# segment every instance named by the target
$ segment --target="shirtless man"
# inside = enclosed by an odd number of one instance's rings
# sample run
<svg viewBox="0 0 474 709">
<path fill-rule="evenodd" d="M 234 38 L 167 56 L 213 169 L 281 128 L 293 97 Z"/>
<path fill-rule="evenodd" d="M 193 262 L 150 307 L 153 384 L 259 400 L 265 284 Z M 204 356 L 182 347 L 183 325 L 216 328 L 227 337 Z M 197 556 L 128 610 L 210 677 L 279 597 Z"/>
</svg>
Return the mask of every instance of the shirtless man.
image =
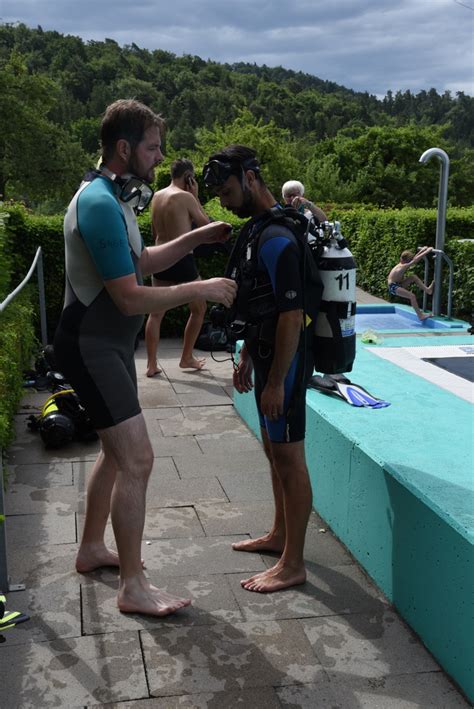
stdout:
<svg viewBox="0 0 474 709">
<path fill-rule="evenodd" d="M 427 287 L 416 274 L 406 277 L 405 276 L 406 271 L 421 260 L 425 256 L 433 251 L 433 247 L 424 247 L 414 256 L 412 252 L 407 250 L 401 253 L 399 263 L 391 269 L 387 279 L 388 289 L 390 295 L 408 299 L 415 311 L 420 321 L 432 317 L 432 313 L 425 313 L 420 309 L 415 294 L 407 289 L 411 284 L 415 284 L 422 290 L 430 295 L 433 293 L 434 281 Z"/>
<path fill-rule="evenodd" d="M 169 186 L 155 193 L 152 203 L 152 227 L 156 245 L 160 245 L 173 240 L 195 227 L 200 227 L 210 223 L 210 219 L 202 209 L 198 199 L 198 185 L 194 175 L 194 166 L 188 159 L 177 159 L 171 166 L 171 182 Z M 201 369 L 205 364 L 205 358 L 198 358 L 193 355 L 193 349 L 201 328 L 206 310 L 206 300 L 194 300 L 189 303 L 190 315 L 185 328 L 183 347 L 180 363 L 181 368 Z M 189 253 L 170 268 L 152 275 L 152 286 L 163 287 L 200 280 L 193 254 Z M 146 376 L 151 377 L 162 372 L 157 363 L 157 352 L 160 336 L 161 322 L 167 310 L 163 310 L 149 315 L 145 331 L 145 339 L 148 358 Z"/>
</svg>

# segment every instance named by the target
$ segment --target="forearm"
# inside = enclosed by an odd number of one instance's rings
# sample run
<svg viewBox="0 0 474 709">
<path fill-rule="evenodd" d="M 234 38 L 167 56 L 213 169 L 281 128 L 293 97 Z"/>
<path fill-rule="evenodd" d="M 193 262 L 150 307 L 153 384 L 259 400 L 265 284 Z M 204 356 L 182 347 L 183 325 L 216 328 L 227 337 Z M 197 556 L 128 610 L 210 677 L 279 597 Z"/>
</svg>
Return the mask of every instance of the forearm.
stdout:
<svg viewBox="0 0 474 709">
<path fill-rule="evenodd" d="M 145 254 L 141 257 L 141 270 L 143 275 L 148 275 L 165 270 L 177 262 L 201 243 L 199 230 L 197 229 L 192 232 L 188 232 L 173 240 L 161 245 L 148 247 Z"/>
<path fill-rule="evenodd" d="M 323 222 L 327 221 L 327 217 L 323 210 L 316 205 L 310 202 L 309 201 L 308 207 L 311 212 L 316 218 L 319 222 Z"/>
<path fill-rule="evenodd" d="M 278 319 L 275 337 L 274 355 L 267 382 L 271 386 L 278 386 L 282 385 L 288 372 L 298 347 L 299 340 L 301 332 L 303 314 L 301 310 L 284 312 L 280 314 Z"/>
<path fill-rule="evenodd" d="M 203 283 L 201 280 L 188 283 L 165 287 L 156 287 L 142 286 L 138 285 L 125 294 L 116 302 L 121 311 L 128 316 L 152 313 L 173 308 L 190 302 L 197 299 L 202 298 Z"/>
</svg>

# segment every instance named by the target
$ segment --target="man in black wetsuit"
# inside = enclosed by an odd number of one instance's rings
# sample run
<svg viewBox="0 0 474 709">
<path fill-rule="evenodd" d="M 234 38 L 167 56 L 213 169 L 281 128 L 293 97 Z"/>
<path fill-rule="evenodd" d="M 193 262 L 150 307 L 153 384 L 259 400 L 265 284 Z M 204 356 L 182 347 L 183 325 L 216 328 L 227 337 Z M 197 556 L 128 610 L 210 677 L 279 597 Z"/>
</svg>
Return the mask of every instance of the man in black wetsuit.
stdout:
<svg viewBox="0 0 474 709">
<path fill-rule="evenodd" d="M 145 514 L 146 489 L 153 463 L 154 455 L 138 400 L 134 355 L 135 340 L 143 322 L 143 314 L 177 306 L 199 298 L 231 305 L 237 288 L 231 280 L 218 278 L 157 289 L 142 285 L 142 276 L 169 268 L 201 243 L 219 243 L 227 238 L 230 227 L 221 221 L 199 228 L 164 245 L 144 248 L 134 210 L 151 198 L 154 169 L 162 160 L 161 139 L 164 128 L 162 119 L 141 103 L 133 100 L 119 100 L 107 108 L 101 126 L 102 162 L 100 169 L 86 178 L 71 202 L 65 218 L 66 291 L 64 308 L 54 341 L 55 355 L 59 367 L 78 394 L 98 432 L 102 446 L 88 482 L 86 515 L 83 534 L 76 560 L 76 569 L 83 573 L 104 566 L 120 566 L 120 582 L 117 602 L 120 611 L 159 615 L 167 615 L 189 604 L 190 600 L 172 596 L 152 586 L 144 574 L 141 559 L 141 545 Z M 104 533 L 110 511 L 118 555 L 104 545 Z"/>
<path fill-rule="evenodd" d="M 266 210 L 276 206 L 276 201 L 264 182 L 254 150 L 240 145 L 231 145 L 210 157 L 204 169 L 204 182 L 219 196 L 221 205 L 241 217 L 252 217 L 243 229 L 251 244 L 253 234 L 258 235 L 258 284 L 272 289 L 275 303 L 274 314 L 246 332 L 237 369 L 234 374 L 234 386 L 240 393 L 249 392 L 254 386 L 264 448 L 270 464 L 275 505 L 275 518 L 271 531 L 265 536 L 232 544 L 235 550 L 252 552 L 273 551 L 281 553 L 279 560 L 272 568 L 240 582 L 246 590 L 261 592 L 271 592 L 306 582 L 303 554 L 305 535 L 312 502 L 312 492 L 304 454 L 306 385 L 313 370 L 313 358 L 303 325 L 303 289 L 301 252 L 292 232 L 285 226 L 270 224 L 261 231 L 258 224 L 267 217 Z"/>
</svg>

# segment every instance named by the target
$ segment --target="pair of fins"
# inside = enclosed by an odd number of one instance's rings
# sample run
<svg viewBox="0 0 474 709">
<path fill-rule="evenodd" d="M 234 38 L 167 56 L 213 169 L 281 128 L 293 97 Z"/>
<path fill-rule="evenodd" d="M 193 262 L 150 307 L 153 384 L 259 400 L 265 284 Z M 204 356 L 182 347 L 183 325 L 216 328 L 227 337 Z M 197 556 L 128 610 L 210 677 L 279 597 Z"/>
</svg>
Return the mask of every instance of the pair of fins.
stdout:
<svg viewBox="0 0 474 709">
<path fill-rule="evenodd" d="M 17 625 L 30 619 L 28 615 L 24 614 L 19 611 L 7 611 L 6 606 L 6 597 L 0 592 L 0 633 L 6 630 L 13 628 Z"/>
<path fill-rule="evenodd" d="M 376 409 L 383 408 L 390 406 L 390 402 L 375 397 L 361 386 L 353 383 L 343 375 L 339 374 L 326 375 L 315 375 L 310 379 L 309 386 L 325 394 L 335 396 L 341 398 L 352 406 Z"/>
</svg>

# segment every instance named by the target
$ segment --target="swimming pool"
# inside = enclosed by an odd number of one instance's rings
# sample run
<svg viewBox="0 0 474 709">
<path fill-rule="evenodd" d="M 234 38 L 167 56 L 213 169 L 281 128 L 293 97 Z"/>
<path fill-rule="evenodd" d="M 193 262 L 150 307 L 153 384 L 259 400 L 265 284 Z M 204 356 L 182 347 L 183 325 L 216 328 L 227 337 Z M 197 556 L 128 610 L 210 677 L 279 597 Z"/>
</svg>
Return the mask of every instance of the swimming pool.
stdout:
<svg viewBox="0 0 474 709">
<path fill-rule="evenodd" d="M 411 307 L 403 305 L 385 304 L 357 304 L 355 320 L 355 331 L 359 334 L 368 329 L 380 332 L 390 333 L 413 332 L 424 332 L 432 330 L 459 331 L 465 331 L 469 328 L 469 324 L 460 320 L 449 319 L 442 317 L 435 317 L 420 321 Z"/>
</svg>

